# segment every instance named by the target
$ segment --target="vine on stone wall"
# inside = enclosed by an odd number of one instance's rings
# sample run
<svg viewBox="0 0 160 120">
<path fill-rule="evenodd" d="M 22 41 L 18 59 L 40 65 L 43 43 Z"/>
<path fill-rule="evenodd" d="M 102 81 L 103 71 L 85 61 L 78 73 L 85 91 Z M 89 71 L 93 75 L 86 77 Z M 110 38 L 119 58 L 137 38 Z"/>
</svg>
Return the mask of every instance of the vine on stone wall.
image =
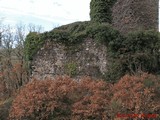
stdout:
<svg viewBox="0 0 160 120">
<path fill-rule="evenodd" d="M 112 19 L 112 11 L 111 9 L 114 4 L 117 0 L 91 0 L 90 5 L 90 14 L 91 22 L 95 22 L 102 23 L 104 22 L 111 23 Z"/>
</svg>

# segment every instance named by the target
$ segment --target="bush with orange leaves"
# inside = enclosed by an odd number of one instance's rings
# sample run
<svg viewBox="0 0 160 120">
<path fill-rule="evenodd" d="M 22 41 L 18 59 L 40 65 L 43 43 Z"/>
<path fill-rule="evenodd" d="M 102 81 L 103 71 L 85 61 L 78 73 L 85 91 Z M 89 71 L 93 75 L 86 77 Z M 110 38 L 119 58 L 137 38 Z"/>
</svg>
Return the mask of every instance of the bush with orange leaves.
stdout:
<svg viewBox="0 0 160 120">
<path fill-rule="evenodd" d="M 10 112 L 9 119 L 24 120 L 53 120 L 51 119 L 58 120 L 69 120 L 90 119 L 104 119 L 108 118 L 108 112 L 110 97 L 111 92 L 110 91 L 111 85 L 103 81 L 94 81 L 89 78 L 84 78 L 83 80 L 77 81 L 70 79 L 72 78 L 64 77 L 60 77 L 53 80 L 46 80 L 44 81 L 34 80 L 25 86 L 20 92 L 13 102 L 12 108 L 11 108 Z"/>
<path fill-rule="evenodd" d="M 3 69 L 0 73 L 0 97 L 4 99 L 5 98 L 10 97 L 19 89 L 28 82 L 28 78 L 29 78 L 27 69 L 24 68 L 22 64 L 18 63 L 15 64 L 10 67 L 11 68 L 4 66 L 3 65 Z"/>
<path fill-rule="evenodd" d="M 7 96 L 6 97 L 7 91 L 7 87 L 6 89 L 5 81 L 3 79 L 3 74 L 4 73 L 0 72 L 0 101 L 6 98 Z"/>
<path fill-rule="evenodd" d="M 84 79 L 79 83 L 81 88 L 81 92 L 82 98 L 77 101 L 73 104 L 73 107 L 72 112 L 73 110 L 72 116 L 73 120 L 105 120 L 110 118 L 109 112 L 110 110 L 110 100 L 112 96 L 112 92 L 111 91 L 112 85 L 103 81 L 86 80 Z"/>
<path fill-rule="evenodd" d="M 148 74 L 144 73 L 144 74 L 137 76 L 131 76 L 127 75 L 121 78 L 118 82 L 113 85 L 100 80 L 92 80 L 89 78 L 84 78 L 79 81 L 74 80 L 68 77 L 59 77 L 53 80 L 46 80 L 42 81 L 38 80 L 34 80 L 28 84 L 21 90 L 19 94 L 15 99 L 11 108 L 9 118 L 11 120 L 15 119 L 18 120 L 112 120 L 116 119 L 116 115 L 119 113 L 124 114 L 142 114 L 142 113 L 146 114 L 151 113 L 158 114 L 160 111 L 160 103 L 159 105 L 160 97 L 160 80 L 158 77 Z"/>
<path fill-rule="evenodd" d="M 147 114 L 151 113 L 156 114 L 160 113 L 160 78 L 150 74 L 144 73 L 140 75 L 131 76 L 127 75 L 121 78 L 118 83 L 115 84 L 113 88 L 113 96 L 111 101 L 112 109 L 113 113 L 118 114 L 116 113 L 130 114 L 128 113 L 139 114 Z"/>
</svg>

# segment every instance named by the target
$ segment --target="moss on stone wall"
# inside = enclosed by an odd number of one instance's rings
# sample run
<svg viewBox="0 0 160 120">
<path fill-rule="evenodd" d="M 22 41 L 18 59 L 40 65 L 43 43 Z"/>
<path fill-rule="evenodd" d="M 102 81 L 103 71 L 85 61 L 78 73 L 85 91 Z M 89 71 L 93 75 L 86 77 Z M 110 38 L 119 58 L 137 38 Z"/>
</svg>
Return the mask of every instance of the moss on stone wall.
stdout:
<svg viewBox="0 0 160 120">
<path fill-rule="evenodd" d="M 109 42 L 113 41 L 118 38 L 119 38 L 120 35 L 118 31 L 114 29 L 113 29 L 111 25 L 107 23 L 99 24 L 101 23 L 91 23 L 87 21 L 85 22 L 77 22 L 59 27 L 54 29 L 51 31 L 40 34 L 34 32 L 27 35 L 25 42 L 25 53 L 28 60 L 32 60 L 32 58 L 42 46 L 45 41 L 46 40 L 50 40 L 60 44 L 64 44 L 66 46 L 73 46 L 81 43 L 87 38 L 93 38 L 93 40 L 95 40 L 99 43 L 101 43 L 107 45 L 109 44 Z"/>
<path fill-rule="evenodd" d="M 86 22 L 77 22 L 70 24 L 66 25 L 56 28 L 49 32 L 46 32 L 42 34 L 44 40 L 45 39 L 49 39 L 56 42 L 61 44 L 65 44 L 67 46 L 80 43 L 80 41 L 81 43 L 83 39 L 87 37 L 86 34 L 86 27 L 90 24 L 87 20 Z"/>
<path fill-rule="evenodd" d="M 113 29 L 111 25 L 107 23 L 102 23 L 82 22 L 78 22 L 67 25 L 66 25 L 56 28 L 49 32 L 47 32 L 40 34 L 34 33 L 30 33 L 26 38 L 25 46 L 26 50 L 26 56 L 30 61 L 33 57 L 42 46 L 46 39 L 47 40 L 54 41 L 51 43 L 56 43 L 64 45 L 69 50 L 76 51 L 76 47 L 72 46 L 77 46 L 83 43 L 83 41 L 89 38 L 99 44 L 102 44 L 106 46 L 107 50 L 107 61 L 109 61 L 108 68 L 108 70 L 104 76 L 106 80 L 114 81 L 118 79 L 127 73 L 132 74 L 141 71 L 152 73 L 158 73 L 160 70 L 160 59 L 159 61 L 160 55 L 159 49 L 160 47 L 160 34 L 156 31 L 148 30 L 150 31 L 141 31 L 133 32 L 125 36 L 121 35 L 117 30 Z M 73 75 L 77 74 L 75 64 L 69 63 L 65 66 L 67 71 L 69 75 L 73 76 Z"/>
<path fill-rule="evenodd" d="M 68 46 L 81 43 L 85 38 L 93 38 L 93 40 L 99 41 L 99 42 L 107 44 L 111 41 L 115 39 L 120 36 L 119 32 L 117 30 L 113 29 L 111 25 L 107 23 L 100 23 L 82 22 L 77 22 L 75 23 L 71 23 L 73 24 L 66 25 L 56 28 L 53 30 L 49 32 L 44 33 L 43 36 L 45 39 L 49 39 L 56 42 L 62 44 L 66 44 L 64 45 Z"/>
</svg>

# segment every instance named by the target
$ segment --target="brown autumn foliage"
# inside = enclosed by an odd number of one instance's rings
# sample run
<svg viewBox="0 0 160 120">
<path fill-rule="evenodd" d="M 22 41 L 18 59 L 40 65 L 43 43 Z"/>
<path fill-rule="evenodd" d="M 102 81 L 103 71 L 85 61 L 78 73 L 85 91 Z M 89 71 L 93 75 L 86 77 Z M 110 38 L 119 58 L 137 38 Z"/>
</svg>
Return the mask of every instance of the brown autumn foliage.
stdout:
<svg viewBox="0 0 160 120">
<path fill-rule="evenodd" d="M 22 86 L 28 82 L 28 75 L 27 71 L 23 66 L 22 64 L 18 63 L 14 64 L 12 65 L 14 66 L 8 67 L 4 65 L 0 73 L 0 97 L 4 99 L 9 97 L 11 96 Z"/>
<path fill-rule="evenodd" d="M 4 95 L 6 94 L 7 90 L 5 83 L 3 80 L 3 75 L 0 71 L 0 101 L 1 101 L 3 97 L 4 100 Z"/>
<path fill-rule="evenodd" d="M 89 78 L 84 78 L 78 81 L 72 79 L 68 77 L 58 77 L 53 80 L 48 79 L 46 80 L 33 80 L 22 88 L 20 92 L 17 96 L 13 102 L 10 112 L 9 119 L 12 120 L 14 119 L 19 120 L 107 120 L 111 119 L 112 120 L 117 119 L 116 116 L 119 113 L 125 114 L 130 113 L 136 114 L 147 113 L 160 113 L 160 103 L 159 105 L 160 97 L 160 81 L 158 77 L 149 74 L 143 73 L 145 74 L 135 76 L 131 76 L 127 75 L 121 78 L 119 82 L 118 82 L 113 85 L 100 80 L 93 80 Z"/>
<path fill-rule="evenodd" d="M 109 112 L 110 110 L 110 101 L 112 94 L 111 90 L 112 86 L 112 85 L 103 81 L 96 81 L 89 79 L 83 79 L 80 83 L 81 90 L 82 96 L 83 94 L 82 98 L 75 102 L 73 105 L 72 111 L 73 111 L 72 115 L 72 119 L 75 120 L 83 120 L 87 119 L 88 120 L 105 120 L 110 118 Z"/>
<path fill-rule="evenodd" d="M 110 85 L 103 81 L 94 81 L 89 78 L 84 78 L 83 80 L 77 81 L 70 79 L 72 78 L 64 77 L 60 77 L 53 80 L 46 80 L 44 81 L 34 80 L 28 84 L 22 89 L 20 93 L 15 99 L 13 102 L 13 105 L 10 112 L 10 119 L 14 119 L 21 120 L 26 119 L 33 120 L 31 119 L 38 120 L 44 120 L 51 119 L 64 120 L 71 119 L 75 120 L 82 119 L 98 119 L 107 118 L 107 107 L 109 104 L 110 99 L 108 99 L 110 94 Z"/>
<path fill-rule="evenodd" d="M 119 80 L 119 82 L 114 85 L 113 90 L 113 96 L 111 102 L 112 106 L 113 105 L 112 109 L 113 113 L 123 113 L 127 114 L 131 113 L 136 114 L 146 114 L 151 113 L 156 114 L 160 113 L 160 78 L 157 77 L 153 75 L 145 73 L 144 73 L 141 75 L 134 76 L 126 75 Z"/>
</svg>

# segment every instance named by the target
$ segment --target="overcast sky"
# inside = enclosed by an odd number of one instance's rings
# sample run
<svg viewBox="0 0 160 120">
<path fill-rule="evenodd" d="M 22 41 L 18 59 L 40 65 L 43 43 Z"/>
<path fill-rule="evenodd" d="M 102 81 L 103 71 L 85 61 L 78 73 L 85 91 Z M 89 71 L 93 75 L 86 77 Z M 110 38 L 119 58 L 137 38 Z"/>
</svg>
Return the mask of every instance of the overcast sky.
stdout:
<svg viewBox="0 0 160 120">
<path fill-rule="evenodd" d="M 36 25 L 40 25 L 44 27 L 46 31 L 47 30 L 50 30 L 55 26 L 63 25 L 77 21 L 85 21 L 90 19 L 89 16 L 89 10 L 90 12 L 89 6 L 90 0 L 0 0 L 0 17 L 1 21 L 3 18 L 3 23 L 5 24 L 9 24 L 13 25 L 17 24 L 21 22 L 24 24 L 27 24 L 32 23 Z"/>
</svg>

